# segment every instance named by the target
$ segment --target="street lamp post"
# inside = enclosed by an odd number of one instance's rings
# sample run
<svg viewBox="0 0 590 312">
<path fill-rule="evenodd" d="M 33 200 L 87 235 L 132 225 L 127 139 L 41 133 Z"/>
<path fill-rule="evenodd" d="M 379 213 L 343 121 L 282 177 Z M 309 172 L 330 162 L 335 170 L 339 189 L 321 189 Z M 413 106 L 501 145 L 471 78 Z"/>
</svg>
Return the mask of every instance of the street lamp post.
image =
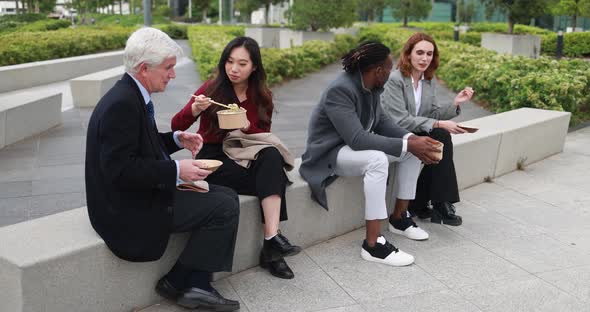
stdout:
<svg viewBox="0 0 590 312">
<path fill-rule="evenodd" d="M 557 59 L 561 59 L 563 50 L 564 40 L 563 31 L 561 30 L 559 30 L 557 36 L 557 42 L 556 53 L 556 57 Z"/>
<path fill-rule="evenodd" d="M 152 24 L 151 4 L 151 0 L 143 0 L 144 18 L 144 25 L 147 26 L 151 26 Z"/>
<path fill-rule="evenodd" d="M 223 24 L 222 17 L 223 16 L 222 13 L 223 0 L 219 0 L 219 11 L 218 9 L 219 13 L 219 18 L 218 23 L 219 25 Z"/>
</svg>

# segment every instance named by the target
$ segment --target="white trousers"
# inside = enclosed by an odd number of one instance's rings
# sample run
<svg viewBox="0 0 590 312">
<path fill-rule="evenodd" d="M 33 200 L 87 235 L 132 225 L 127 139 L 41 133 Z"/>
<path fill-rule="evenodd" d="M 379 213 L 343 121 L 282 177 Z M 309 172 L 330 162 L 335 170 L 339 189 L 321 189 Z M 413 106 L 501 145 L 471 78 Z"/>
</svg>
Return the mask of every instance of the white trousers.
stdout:
<svg viewBox="0 0 590 312">
<path fill-rule="evenodd" d="M 412 200 L 415 196 L 417 180 L 420 172 L 421 161 L 412 154 L 408 152 L 402 153 L 400 157 L 388 155 L 383 152 L 375 150 L 370 150 L 354 151 L 348 146 L 344 146 L 338 151 L 335 172 L 339 176 L 363 176 L 365 203 L 365 219 L 369 220 L 384 219 L 388 217 L 386 205 L 386 192 L 389 164 L 392 162 L 398 162 L 395 171 L 395 178 L 394 193 L 398 199 L 408 200 Z"/>
</svg>

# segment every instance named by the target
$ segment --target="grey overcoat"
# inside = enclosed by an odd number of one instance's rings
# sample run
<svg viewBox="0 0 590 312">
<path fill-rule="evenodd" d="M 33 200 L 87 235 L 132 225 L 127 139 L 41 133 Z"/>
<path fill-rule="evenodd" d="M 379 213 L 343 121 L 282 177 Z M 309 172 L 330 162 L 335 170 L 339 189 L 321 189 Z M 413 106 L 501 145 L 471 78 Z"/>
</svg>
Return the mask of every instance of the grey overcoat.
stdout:
<svg viewBox="0 0 590 312">
<path fill-rule="evenodd" d="M 325 188 L 338 177 L 335 174 L 336 157 L 340 148 L 347 144 L 352 150 L 378 150 L 390 155 L 399 157 L 403 147 L 403 136 L 410 132 L 397 126 L 382 110 L 380 103 L 380 96 L 384 89 L 368 90 L 363 86 L 361 72 L 354 74 L 343 73 L 333 81 L 323 93 L 319 102 L 311 114 L 309 126 L 306 150 L 302 157 L 302 163 L 299 170 L 301 175 L 308 183 L 311 189 L 313 198 L 326 209 L 328 209 Z"/>
</svg>

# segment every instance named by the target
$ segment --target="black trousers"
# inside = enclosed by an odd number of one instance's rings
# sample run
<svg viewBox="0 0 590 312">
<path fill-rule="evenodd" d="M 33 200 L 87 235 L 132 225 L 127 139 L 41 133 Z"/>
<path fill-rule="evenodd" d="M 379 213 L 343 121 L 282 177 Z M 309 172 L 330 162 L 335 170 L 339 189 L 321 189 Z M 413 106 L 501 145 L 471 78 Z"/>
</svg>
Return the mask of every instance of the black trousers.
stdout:
<svg viewBox="0 0 590 312">
<path fill-rule="evenodd" d="M 265 198 L 272 195 L 279 195 L 281 198 L 280 221 L 288 220 L 285 194 L 286 187 L 289 181 L 284 171 L 284 161 L 279 151 L 273 147 L 264 148 L 257 154 L 257 159 L 251 162 L 249 168 L 245 168 L 239 165 L 234 161 L 230 159 L 223 152 L 221 144 L 205 144 L 195 159 L 216 159 L 222 161 L 224 164 L 206 178 L 207 182 L 214 184 L 228 186 L 239 193 L 237 194 L 257 196 L 260 201 Z M 261 206 L 260 208 L 263 224 L 264 222 L 264 215 Z"/>
<path fill-rule="evenodd" d="M 173 232 L 191 232 L 190 237 L 178 260 L 183 266 L 191 269 L 210 272 L 231 271 L 239 221 L 239 198 L 235 191 L 226 187 L 215 185 L 210 185 L 210 192 L 204 193 L 176 190 L 175 195 L 173 225 Z"/>
<path fill-rule="evenodd" d="M 453 158 L 453 145 L 450 134 L 447 130 L 439 128 L 435 128 L 429 133 L 420 133 L 417 135 L 428 136 L 444 144 L 443 151 L 443 158 L 438 164 L 426 165 L 423 168 L 418 179 L 415 199 L 409 204 L 415 208 L 424 207 L 429 200 L 434 203 L 439 202 L 447 202 L 454 203 L 460 201 L 457 180 Z"/>
</svg>

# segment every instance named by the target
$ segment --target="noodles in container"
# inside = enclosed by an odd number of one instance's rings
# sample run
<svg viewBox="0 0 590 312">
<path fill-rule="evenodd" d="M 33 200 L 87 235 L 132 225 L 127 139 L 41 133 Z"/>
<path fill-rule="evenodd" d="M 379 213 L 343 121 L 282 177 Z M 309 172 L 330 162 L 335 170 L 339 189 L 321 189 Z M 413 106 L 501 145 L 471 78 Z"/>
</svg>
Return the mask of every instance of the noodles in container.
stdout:
<svg viewBox="0 0 590 312">
<path fill-rule="evenodd" d="M 229 104 L 230 109 L 223 110 L 217 111 L 217 115 L 220 128 L 229 130 L 234 129 L 239 129 L 245 127 L 248 123 L 245 109 L 240 107 L 236 104 Z"/>
</svg>

